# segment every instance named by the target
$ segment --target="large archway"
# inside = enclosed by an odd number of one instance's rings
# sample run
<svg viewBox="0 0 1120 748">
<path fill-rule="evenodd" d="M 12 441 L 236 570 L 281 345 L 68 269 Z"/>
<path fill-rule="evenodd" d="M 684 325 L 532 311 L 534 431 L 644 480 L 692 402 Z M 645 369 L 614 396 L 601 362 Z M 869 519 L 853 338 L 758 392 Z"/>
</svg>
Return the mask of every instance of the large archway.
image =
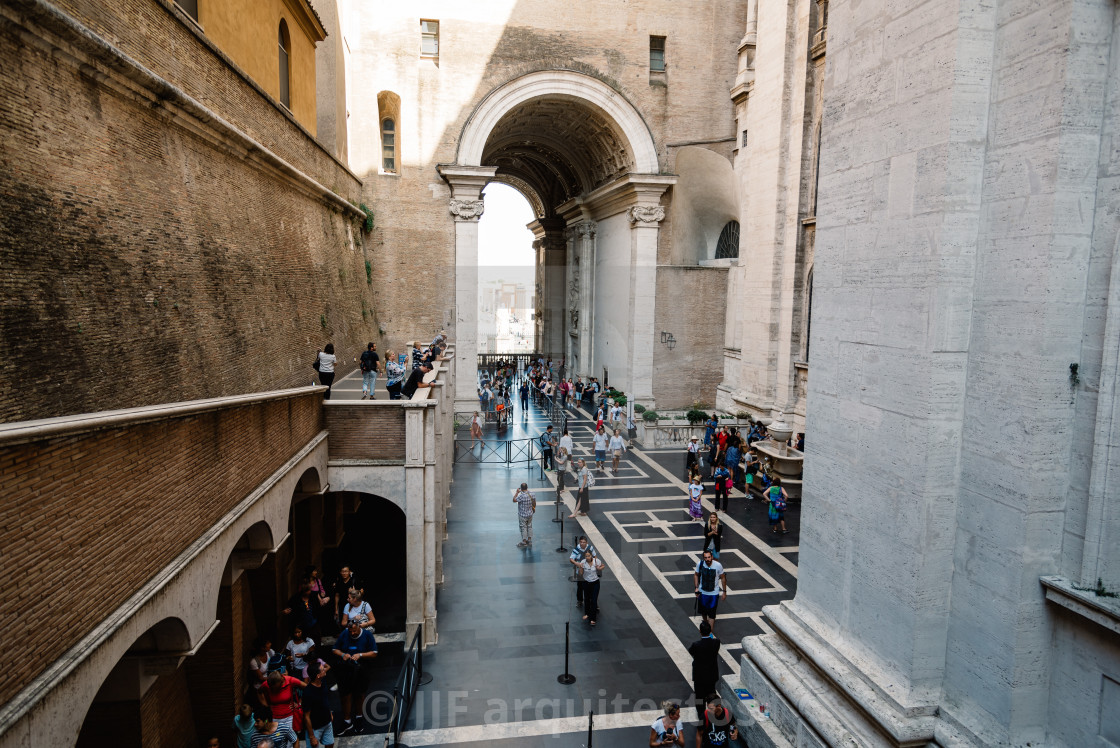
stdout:
<svg viewBox="0 0 1120 748">
<path fill-rule="evenodd" d="M 486 95 L 464 125 L 455 164 L 439 168 L 452 189 L 450 211 L 456 223 L 457 363 L 461 372 L 475 371 L 478 347 L 475 299 L 478 294 L 477 221 L 484 209 L 481 191 L 490 180 L 507 183 L 524 193 L 537 214 L 531 228 L 536 236 L 538 351 L 567 361 L 569 373 L 603 377 L 602 368 L 610 368 L 612 378 L 644 401 L 652 402 L 653 289 L 655 284 L 658 223 L 665 216 L 659 200 L 674 178 L 661 175 L 654 139 L 637 109 L 618 91 L 596 77 L 568 70 L 534 72 L 510 81 Z M 475 400 L 473 376 L 457 378 L 456 401 L 466 408 Z M 618 293 L 603 294 L 604 286 Z"/>
</svg>

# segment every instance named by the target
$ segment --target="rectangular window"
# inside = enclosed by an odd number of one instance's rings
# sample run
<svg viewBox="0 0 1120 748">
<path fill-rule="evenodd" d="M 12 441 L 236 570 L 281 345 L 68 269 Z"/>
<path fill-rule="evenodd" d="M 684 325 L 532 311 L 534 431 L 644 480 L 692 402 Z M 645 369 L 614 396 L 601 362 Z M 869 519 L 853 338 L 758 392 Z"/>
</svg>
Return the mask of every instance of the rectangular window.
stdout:
<svg viewBox="0 0 1120 748">
<path fill-rule="evenodd" d="M 660 36 L 650 36 L 650 68 L 651 72 L 662 72 L 666 70 L 665 46 L 666 37 Z"/>
<path fill-rule="evenodd" d="M 198 20 L 198 4 L 197 0 L 176 0 L 176 4 L 188 15 L 197 22 Z"/>
<path fill-rule="evenodd" d="M 748 130 L 743 130 L 741 134 L 741 147 L 743 148 L 747 147 L 748 141 Z"/>
<path fill-rule="evenodd" d="M 433 58 L 438 57 L 439 51 L 439 22 L 432 20 L 421 20 L 421 56 Z"/>
</svg>

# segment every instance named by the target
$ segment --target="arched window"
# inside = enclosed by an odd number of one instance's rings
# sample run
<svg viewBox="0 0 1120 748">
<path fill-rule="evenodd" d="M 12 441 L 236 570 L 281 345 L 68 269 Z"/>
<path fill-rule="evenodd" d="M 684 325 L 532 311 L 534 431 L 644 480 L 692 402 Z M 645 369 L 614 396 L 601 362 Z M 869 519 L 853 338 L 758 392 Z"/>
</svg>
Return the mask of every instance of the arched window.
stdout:
<svg viewBox="0 0 1120 748">
<path fill-rule="evenodd" d="M 739 244 L 740 224 L 734 220 L 728 222 L 722 230 L 717 243 L 715 259 L 734 259 L 739 257 Z"/>
<path fill-rule="evenodd" d="M 290 57 L 291 43 L 290 36 L 286 22 L 282 19 L 279 26 L 278 36 L 279 58 L 279 82 L 280 102 L 287 108 L 291 109 L 290 88 Z"/>
<path fill-rule="evenodd" d="M 387 118 L 382 121 L 382 132 L 383 170 L 387 172 L 395 172 L 395 149 L 396 145 L 395 140 L 395 123 L 393 119 Z"/>
<path fill-rule="evenodd" d="M 807 277 L 807 284 L 805 310 L 806 323 L 805 324 L 805 361 L 808 362 L 809 358 L 809 345 L 811 330 L 812 299 L 813 289 L 813 271 L 811 268 Z"/>
<path fill-rule="evenodd" d="M 401 138 L 401 101 L 399 95 L 389 91 L 382 91 L 377 94 L 378 112 L 380 125 L 382 154 L 382 164 L 379 173 L 395 175 L 399 173 L 398 164 L 402 151 L 403 144 Z"/>
</svg>

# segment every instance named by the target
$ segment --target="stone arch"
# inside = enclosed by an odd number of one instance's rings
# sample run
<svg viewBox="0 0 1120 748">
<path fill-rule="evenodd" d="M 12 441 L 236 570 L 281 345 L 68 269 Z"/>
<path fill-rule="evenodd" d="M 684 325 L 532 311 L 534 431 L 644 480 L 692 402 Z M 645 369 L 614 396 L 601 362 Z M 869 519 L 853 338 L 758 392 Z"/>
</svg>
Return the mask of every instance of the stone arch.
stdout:
<svg viewBox="0 0 1120 748">
<path fill-rule="evenodd" d="M 521 104 L 538 98 L 553 97 L 577 100 L 598 110 L 617 126 L 631 152 L 635 173 L 659 174 L 659 166 L 655 144 L 649 129 L 637 109 L 619 93 L 601 81 L 585 74 L 567 70 L 551 70 L 531 73 L 513 80 L 493 90 L 480 102 L 463 127 L 457 154 L 457 164 L 461 166 L 481 166 L 485 148 L 492 132 L 505 115 Z"/>
<path fill-rule="evenodd" d="M 305 470 L 300 477 L 296 490 L 303 493 L 319 493 L 322 489 L 322 483 L 319 472 L 316 467 L 312 466 Z"/>
</svg>

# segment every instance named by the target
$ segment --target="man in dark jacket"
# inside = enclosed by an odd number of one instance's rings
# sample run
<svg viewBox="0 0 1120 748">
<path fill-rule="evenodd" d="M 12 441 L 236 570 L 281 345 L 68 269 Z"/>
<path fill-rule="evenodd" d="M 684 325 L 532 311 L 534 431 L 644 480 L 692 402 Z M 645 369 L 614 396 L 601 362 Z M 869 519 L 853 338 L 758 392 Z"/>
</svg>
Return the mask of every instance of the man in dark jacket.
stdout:
<svg viewBox="0 0 1120 748">
<path fill-rule="evenodd" d="M 703 722 L 705 706 L 705 698 L 715 691 L 715 686 L 719 676 L 718 652 L 721 645 L 720 640 L 713 635 L 711 626 L 706 620 L 701 622 L 699 629 L 701 638 L 690 645 L 688 650 L 693 659 L 692 675 L 698 719 Z"/>
</svg>

